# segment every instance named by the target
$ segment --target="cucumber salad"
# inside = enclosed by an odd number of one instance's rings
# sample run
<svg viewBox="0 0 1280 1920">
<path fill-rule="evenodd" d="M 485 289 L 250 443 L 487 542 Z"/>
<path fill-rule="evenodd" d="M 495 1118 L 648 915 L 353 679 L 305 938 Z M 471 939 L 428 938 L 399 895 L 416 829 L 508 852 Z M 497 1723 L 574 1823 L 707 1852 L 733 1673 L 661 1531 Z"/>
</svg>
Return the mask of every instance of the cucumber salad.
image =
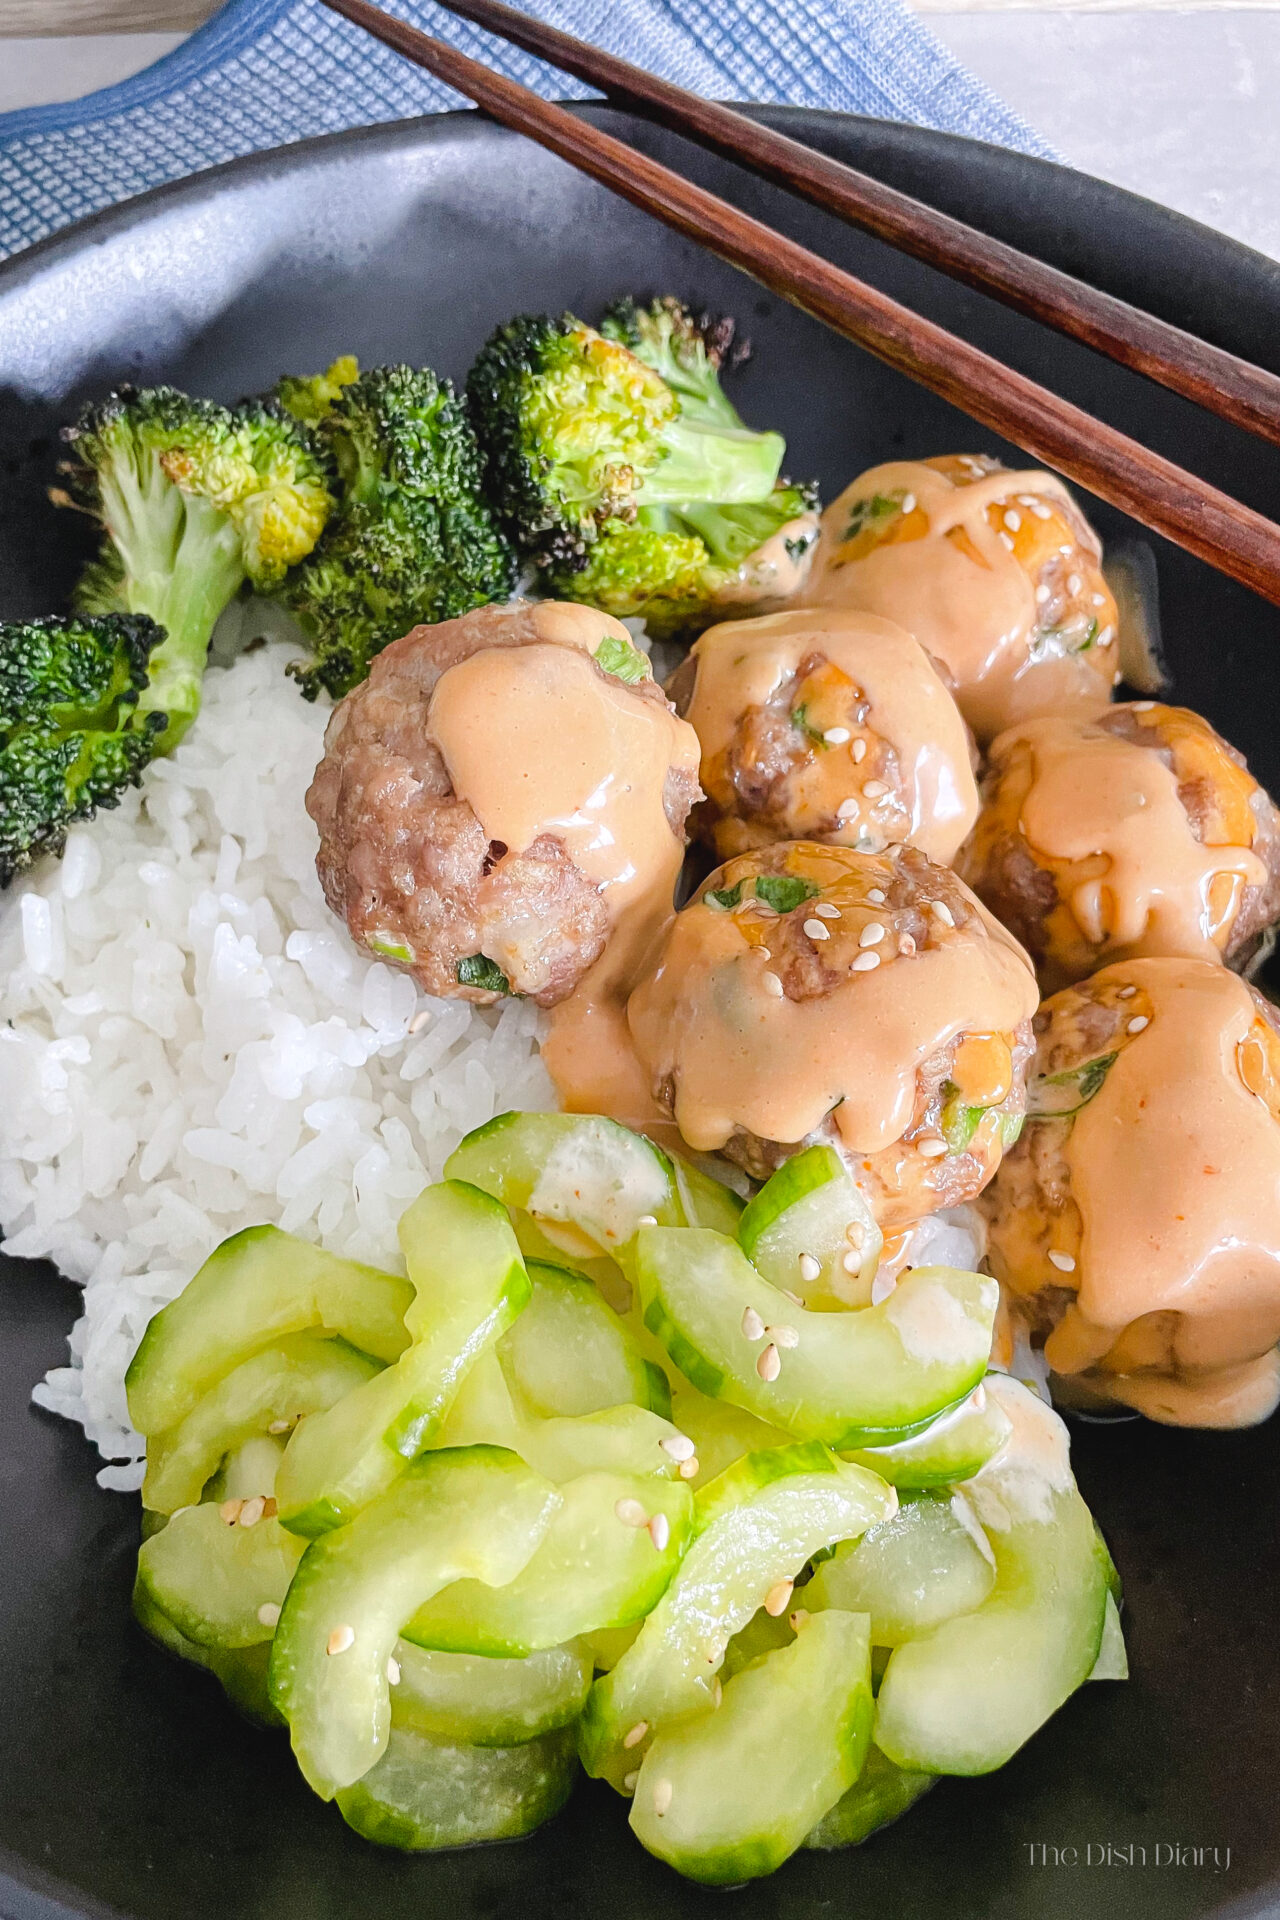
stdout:
<svg viewBox="0 0 1280 1920">
<path fill-rule="evenodd" d="M 922 1265 L 861 1306 L 831 1298 L 821 1258 L 806 1297 L 790 1287 L 796 1245 L 832 1246 L 858 1210 L 840 1160 L 821 1146 L 792 1157 L 749 1202 L 611 1119 L 508 1112 L 470 1134 L 398 1224 L 407 1279 L 332 1255 L 271 1226 L 232 1236 L 149 1326 L 127 1376 L 130 1415 L 148 1445 L 134 1611 L 156 1642 L 214 1674 L 238 1709 L 286 1735 L 305 1779 L 366 1840 L 413 1852 L 527 1835 L 564 1805 L 580 1769 L 617 1791 L 640 1845 L 695 1882 L 731 1886 L 774 1871 L 797 1849 L 851 1846 L 905 1812 L 942 1774 L 979 1775 L 1002 1765 L 1085 1680 L 1126 1674 L 1117 1574 L 1070 1471 L 1066 1427 L 1032 1388 L 988 1366 L 999 1290 L 989 1276 Z"/>
</svg>

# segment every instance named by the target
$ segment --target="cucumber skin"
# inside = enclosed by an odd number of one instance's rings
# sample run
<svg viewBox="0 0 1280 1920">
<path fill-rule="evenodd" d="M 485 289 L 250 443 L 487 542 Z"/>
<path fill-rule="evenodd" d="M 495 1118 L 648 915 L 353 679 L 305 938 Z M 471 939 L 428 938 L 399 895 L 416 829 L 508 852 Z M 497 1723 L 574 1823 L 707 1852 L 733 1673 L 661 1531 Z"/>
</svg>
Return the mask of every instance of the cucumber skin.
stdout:
<svg viewBox="0 0 1280 1920">
<path fill-rule="evenodd" d="M 904 1771 L 886 1758 L 874 1744 L 870 1745 L 859 1778 L 815 1827 L 803 1842 L 805 1849 L 828 1851 L 859 1845 L 876 1832 L 902 1817 L 937 1782 L 938 1775 Z"/>
<path fill-rule="evenodd" d="M 270 1643 L 242 1649 L 226 1650 L 200 1646 L 186 1638 L 168 1618 L 139 1580 L 134 1587 L 132 1606 L 136 1622 L 149 1639 L 170 1656 L 209 1672 L 219 1683 L 230 1702 L 246 1718 L 259 1727 L 274 1731 L 283 1729 L 286 1723 L 270 1699 L 268 1680 Z"/>
<path fill-rule="evenodd" d="M 553 1817 L 570 1797 L 578 1770 L 572 1728 L 565 1728 L 513 1748 L 468 1749 L 458 1743 L 432 1742 L 439 1756 L 464 1755 L 478 1769 L 501 1775 L 504 1765 L 525 1771 L 531 1761 L 542 1768 L 541 1779 L 495 1814 L 477 1830 L 476 1812 L 479 1796 L 474 1787 L 466 1797 L 465 1813 L 454 1826 L 428 1828 L 404 1809 L 378 1799 L 379 1772 L 413 1737 L 394 1731 L 387 1755 L 361 1780 L 336 1794 L 336 1801 L 346 1823 L 365 1840 L 404 1852 L 446 1851 L 525 1836 Z"/>
</svg>

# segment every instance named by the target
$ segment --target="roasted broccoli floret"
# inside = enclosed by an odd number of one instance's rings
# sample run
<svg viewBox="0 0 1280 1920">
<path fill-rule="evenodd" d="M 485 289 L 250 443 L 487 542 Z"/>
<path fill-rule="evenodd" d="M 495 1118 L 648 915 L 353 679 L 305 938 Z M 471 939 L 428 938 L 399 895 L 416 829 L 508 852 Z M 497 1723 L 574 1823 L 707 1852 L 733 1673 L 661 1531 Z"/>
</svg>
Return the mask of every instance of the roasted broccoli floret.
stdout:
<svg viewBox="0 0 1280 1920">
<path fill-rule="evenodd" d="M 313 425 L 325 418 L 345 387 L 354 383 L 359 377 L 358 360 L 353 354 L 336 358 L 324 373 L 311 376 L 283 376 L 275 390 L 276 396 L 284 407 L 298 420 Z"/>
<path fill-rule="evenodd" d="M 582 601 L 620 617 L 640 615 L 656 638 L 699 628 L 782 592 L 779 572 L 768 567 L 767 545 L 780 536 L 782 552 L 772 556 L 776 567 L 802 569 L 818 538 L 816 493 L 813 489 L 782 484 L 763 502 L 741 505 L 697 504 L 640 510 L 632 523 L 612 523 L 592 548 L 584 570 L 547 576 L 548 589 L 565 598 Z"/>
<path fill-rule="evenodd" d="M 148 685 L 148 663 L 164 640 L 164 631 L 145 615 L 111 615 L 100 618 L 52 618 L 0 625 L 0 887 L 44 853 L 61 851 L 70 822 L 92 816 L 98 807 L 113 807 L 156 752 L 166 718 L 162 712 L 139 712 L 139 700 Z"/>
<path fill-rule="evenodd" d="M 604 336 L 621 343 L 659 375 L 679 398 L 685 417 L 729 427 L 743 427 L 743 421 L 721 386 L 720 369 L 739 364 L 747 357 L 747 349 L 736 344 L 736 323 L 728 316 L 697 315 L 674 296 L 662 296 L 643 306 L 630 298 L 613 304 L 600 327 Z"/>
<path fill-rule="evenodd" d="M 69 488 L 54 498 L 84 508 L 103 525 L 105 541 L 74 596 L 78 611 L 146 614 L 164 627 L 166 636 L 151 658 L 149 682 L 139 695 L 138 712 L 164 714 L 160 751 L 176 745 L 198 710 L 208 645 L 216 619 L 247 577 L 258 588 L 271 588 L 313 547 L 334 506 L 327 462 L 308 431 L 275 401 L 251 401 L 232 409 L 164 388 L 139 391 L 125 388 L 85 412 L 63 435 L 73 457 L 64 465 Z"/>
<path fill-rule="evenodd" d="M 312 659 L 293 668 L 308 699 L 323 689 L 338 698 L 365 677 L 374 654 L 416 625 L 453 618 L 489 601 L 507 598 L 515 581 L 516 561 L 482 497 L 479 455 L 467 412 L 450 385 L 428 370 L 397 366 L 372 370 L 342 387 L 318 428 L 336 463 L 342 505 L 310 558 L 290 575 L 279 594 L 312 643 Z"/>
<path fill-rule="evenodd" d="M 560 319 L 521 315 L 496 331 L 481 352 L 468 378 L 467 397 L 485 457 L 489 492 L 507 533 L 523 556 L 561 575 L 586 567 L 591 550 L 607 528 L 634 520 L 638 510 L 698 501 L 745 503 L 767 499 L 776 481 L 784 449 L 782 437 L 710 418 L 706 399 L 686 409 L 680 394 L 627 346 L 567 314 Z"/>
</svg>

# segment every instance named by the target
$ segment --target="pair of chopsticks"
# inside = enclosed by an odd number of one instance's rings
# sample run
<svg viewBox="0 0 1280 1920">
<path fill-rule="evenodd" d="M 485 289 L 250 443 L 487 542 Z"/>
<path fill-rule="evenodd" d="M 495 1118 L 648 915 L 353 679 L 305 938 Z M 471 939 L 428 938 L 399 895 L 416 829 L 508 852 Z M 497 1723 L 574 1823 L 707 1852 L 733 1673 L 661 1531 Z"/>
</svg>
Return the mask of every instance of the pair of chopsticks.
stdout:
<svg viewBox="0 0 1280 1920">
<path fill-rule="evenodd" d="M 571 113 L 363 0 L 324 0 L 329 7 L 633 204 L 695 241 L 1060 473 L 1271 601 L 1280 604 L 1280 526 L 807 249 Z M 494 0 L 440 0 L 450 10 L 592 85 L 607 97 L 702 143 L 1024 313 L 1031 315 L 1267 440 L 1280 444 L 1280 378 L 1140 311 L 806 147 Z"/>
</svg>

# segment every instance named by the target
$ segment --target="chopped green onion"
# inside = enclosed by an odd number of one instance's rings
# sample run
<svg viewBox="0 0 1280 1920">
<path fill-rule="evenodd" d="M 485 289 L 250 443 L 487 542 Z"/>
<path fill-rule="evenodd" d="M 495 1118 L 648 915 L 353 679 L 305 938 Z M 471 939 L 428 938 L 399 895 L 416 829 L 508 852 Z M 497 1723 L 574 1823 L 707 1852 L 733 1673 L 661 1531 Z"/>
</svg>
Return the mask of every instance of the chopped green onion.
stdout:
<svg viewBox="0 0 1280 1920">
<path fill-rule="evenodd" d="M 755 885 L 755 896 L 779 914 L 787 914 L 820 892 L 820 888 L 816 884 L 800 876 L 788 875 L 765 875 L 757 878 Z"/>
<path fill-rule="evenodd" d="M 651 676 L 650 663 L 645 655 L 629 641 L 607 633 L 593 654 L 594 661 L 604 671 L 628 684 L 635 684 Z"/>
<path fill-rule="evenodd" d="M 504 972 L 484 954 L 475 954 L 459 960 L 456 967 L 456 976 L 459 984 L 502 994 L 512 993 L 510 982 Z"/>
<path fill-rule="evenodd" d="M 703 895 L 703 904 L 713 911 L 731 911 L 738 906 L 741 900 L 745 882 L 740 880 L 732 887 L 709 891 Z"/>
<path fill-rule="evenodd" d="M 828 745 L 821 729 L 816 727 L 809 721 L 807 707 L 803 704 L 790 713 L 791 725 L 818 746 L 824 748 Z"/>
<path fill-rule="evenodd" d="M 1113 1051 L 1071 1069 L 1032 1080 L 1028 1085 L 1028 1118 L 1069 1116 L 1080 1110 L 1094 1098 L 1118 1055 Z"/>
</svg>

